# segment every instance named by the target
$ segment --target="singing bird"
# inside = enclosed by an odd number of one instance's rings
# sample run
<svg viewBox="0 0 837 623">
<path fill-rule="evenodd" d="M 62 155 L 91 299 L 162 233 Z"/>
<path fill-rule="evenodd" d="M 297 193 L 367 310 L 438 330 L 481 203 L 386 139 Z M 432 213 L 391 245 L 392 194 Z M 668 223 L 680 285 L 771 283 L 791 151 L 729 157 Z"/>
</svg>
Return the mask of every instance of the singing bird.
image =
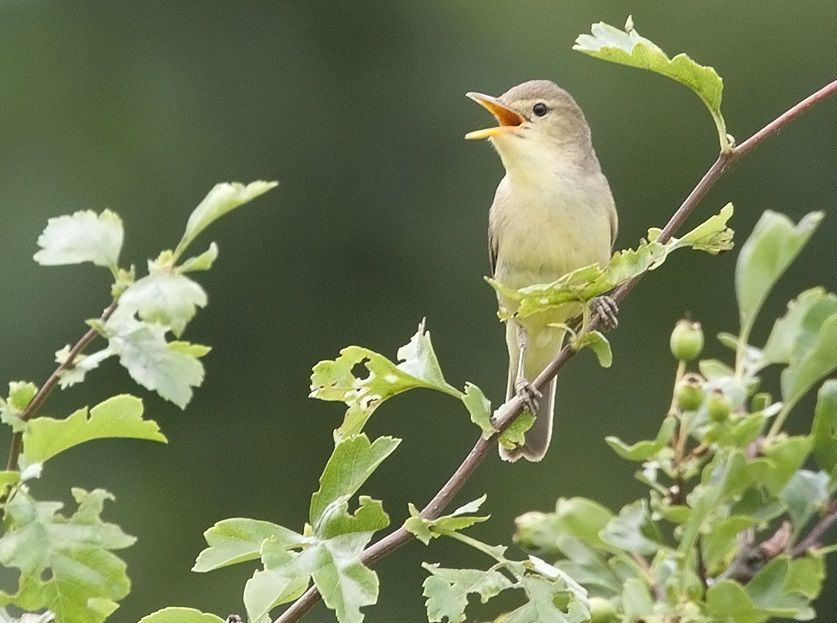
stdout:
<svg viewBox="0 0 837 623">
<path fill-rule="evenodd" d="M 603 174 L 591 142 L 590 128 L 580 108 L 568 92 L 548 80 L 532 80 L 513 87 L 498 98 L 470 91 L 467 96 L 490 111 L 498 122 L 498 126 L 467 133 L 466 139 L 488 139 L 501 158 L 505 173 L 497 188 L 489 214 L 488 242 L 492 275 L 499 282 L 514 289 L 553 281 L 572 270 L 595 263 L 607 265 L 617 230 L 617 214 L 608 181 Z M 537 419 L 526 435 L 524 444 L 513 449 L 500 448 L 501 457 L 511 462 L 523 457 L 530 461 L 539 461 L 544 457 L 551 440 L 555 393 L 555 378 L 540 393 L 530 384 L 562 348 L 566 330 L 552 325 L 568 322 L 580 313 L 580 307 L 545 312 L 522 318 L 515 316 L 515 302 L 499 295 L 499 304 L 512 315 L 506 324 L 506 338 L 509 354 L 507 400 L 517 393 Z M 596 312 L 610 324 L 615 324 L 615 303 L 606 298 L 596 304 Z"/>
</svg>

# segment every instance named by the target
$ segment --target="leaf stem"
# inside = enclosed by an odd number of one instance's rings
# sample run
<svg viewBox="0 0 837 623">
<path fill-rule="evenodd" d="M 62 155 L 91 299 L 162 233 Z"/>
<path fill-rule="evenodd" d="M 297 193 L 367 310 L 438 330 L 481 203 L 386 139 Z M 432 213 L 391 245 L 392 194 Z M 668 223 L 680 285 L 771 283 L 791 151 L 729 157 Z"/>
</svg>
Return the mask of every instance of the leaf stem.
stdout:
<svg viewBox="0 0 837 623">
<path fill-rule="evenodd" d="M 71 367 L 77 357 L 99 334 L 96 329 L 90 328 L 71 348 L 66 358 L 52 373 L 44 383 L 28 405 L 21 413 L 19 418 L 25 422 L 36 417 L 38 410 L 59 382 L 61 373 Z M 18 432 L 12 435 L 6 467 L 6 471 L 16 469 L 18 459 L 22 449 L 22 433 Z M 115 299 L 104 311 L 99 319 L 103 323 L 109 319 L 116 309 L 118 303 Z M 0 509 L 0 517 L 2 517 L 2 509 Z"/>
<path fill-rule="evenodd" d="M 707 193 L 728 169 L 731 165 L 804 112 L 837 92 L 837 79 L 793 106 L 731 151 L 721 153 L 669 220 L 658 238 L 659 243 L 667 242 L 681 227 Z M 496 443 L 499 436 L 523 411 L 524 406 L 520 398 L 515 396 L 498 408 L 498 416 L 494 422 L 497 432 L 487 439 L 479 438 L 459 467 L 422 511 L 421 516 L 431 519 L 437 518 L 476 470 Z M 400 527 L 366 549 L 361 556 L 362 563 L 370 566 L 414 538 L 408 531 Z M 273 623 L 290 623 L 298 620 L 321 599 L 317 587 L 311 587 L 295 602 L 276 619 Z M 537 388 L 542 388 L 562 369 L 575 353 L 570 346 L 566 346 L 532 383 Z M 644 275 L 640 275 L 616 289 L 612 297 L 618 303 L 622 302 L 634 289 Z M 593 316 L 588 329 L 594 330 L 600 327 L 599 316 Z"/>
</svg>

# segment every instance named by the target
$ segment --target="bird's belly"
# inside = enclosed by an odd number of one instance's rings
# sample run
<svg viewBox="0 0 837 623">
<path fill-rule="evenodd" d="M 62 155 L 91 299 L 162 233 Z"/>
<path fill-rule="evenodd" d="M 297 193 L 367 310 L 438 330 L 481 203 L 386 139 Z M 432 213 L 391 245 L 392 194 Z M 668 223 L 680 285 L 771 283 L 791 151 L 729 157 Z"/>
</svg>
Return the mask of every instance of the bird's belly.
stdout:
<svg viewBox="0 0 837 623">
<path fill-rule="evenodd" d="M 498 246 L 495 271 L 495 278 L 506 286 L 517 288 L 554 281 L 572 270 L 594 263 L 607 264 L 610 251 L 610 229 L 606 219 L 596 219 L 591 213 L 583 215 L 575 214 L 559 218 L 524 219 L 527 222 L 513 222 L 504 227 Z"/>
</svg>

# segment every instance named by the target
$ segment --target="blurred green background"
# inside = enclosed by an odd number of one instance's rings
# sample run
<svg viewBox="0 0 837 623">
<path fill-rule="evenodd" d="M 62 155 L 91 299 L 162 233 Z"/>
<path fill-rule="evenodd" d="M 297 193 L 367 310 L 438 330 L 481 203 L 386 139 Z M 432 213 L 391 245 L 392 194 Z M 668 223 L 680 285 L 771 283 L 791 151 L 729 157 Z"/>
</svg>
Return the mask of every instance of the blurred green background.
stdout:
<svg viewBox="0 0 837 623">
<path fill-rule="evenodd" d="M 505 385 L 505 347 L 491 289 L 484 284 L 486 212 L 503 169 L 488 145 L 463 142 L 464 132 L 486 125 L 487 114 L 463 97 L 468 89 L 497 94 L 526 78 L 552 78 L 572 92 L 585 111 L 622 217 L 618 246 L 633 246 L 649 226 L 661 226 L 715 157 L 717 141 L 710 119 L 692 93 L 660 77 L 590 59 L 570 50 L 575 37 L 599 19 L 621 26 L 630 11 L 639 30 L 672 54 L 684 50 L 725 77 L 724 108 L 730 130 L 740 140 L 835 76 L 837 2 L 612 2 L 364 2 L 228 3 L 192 2 L 0 2 L 0 211 L 1 380 L 43 380 L 53 370 L 52 352 L 81 335 L 84 319 L 96 316 L 107 302 L 107 274 L 91 267 L 40 268 L 30 259 L 47 218 L 81 209 L 116 210 L 128 230 L 122 261 L 139 265 L 176 242 L 190 210 L 218 180 L 279 179 L 281 187 L 212 227 L 198 245 L 217 240 L 222 253 L 214 271 L 201 277 L 211 303 L 190 327 L 185 338 L 211 344 L 206 381 L 185 413 L 133 385 L 113 361 L 92 377 L 92 382 L 55 395 L 45 411 L 58 416 L 121 391 L 137 392 L 171 441 L 168 446 L 126 441 L 84 446 L 55 462 L 33 489 L 37 497 L 69 500 L 69 486 L 105 487 L 118 497 L 105 514 L 140 540 L 125 553 L 134 589 L 113 619 L 128 622 L 165 605 L 187 605 L 222 614 L 242 611 L 240 594 L 250 569 L 234 568 L 203 576 L 189 572 L 206 527 L 231 515 L 264 518 L 300 529 L 342 409 L 307 399 L 310 366 L 349 344 L 360 344 L 392 356 L 425 316 L 449 382 L 475 381 L 497 402 Z M 605 447 L 606 433 L 632 440 L 652 434 L 665 410 L 674 366 L 668 351 L 669 330 L 686 311 L 702 321 L 708 334 L 736 329 L 731 252 L 720 258 L 682 252 L 643 282 L 623 308 L 620 330 L 611 335 L 616 363 L 604 371 L 585 353 L 569 365 L 559 383 L 559 431 L 544 463 L 504 465 L 492 457 L 468 484 L 461 501 L 487 492 L 492 521 L 474 531 L 488 542 L 509 542 L 515 516 L 531 509 L 549 510 L 559 496 L 586 495 L 615 508 L 643 492 L 627 465 Z M 733 225 L 742 241 L 764 208 L 798 217 L 814 209 L 832 212 L 770 300 L 755 338 L 759 340 L 790 297 L 817 283 L 835 289 L 837 170 L 834 136 L 837 102 L 831 101 L 802 117 L 735 167 L 702 204 L 701 217 L 731 200 L 737 205 Z M 471 447 L 477 433 L 452 400 L 420 391 L 387 404 L 373 420 L 369 433 L 402 436 L 402 445 L 363 490 L 383 500 L 396 523 L 404 518 L 407 501 L 427 501 Z M 424 621 L 419 560 L 484 564 L 454 543 L 434 543 L 428 551 L 414 543 L 380 564 L 380 605 L 367 610 L 369 621 Z M 822 614 L 837 609 L 836 575 L 819 606 Z M 807 425 L 809 402 L 792 419 L 801 430 Z M 712 340 L 706 355 L 728 354 Z M 331 620 L 321 608 L 309 620 Z"/>
</svg>

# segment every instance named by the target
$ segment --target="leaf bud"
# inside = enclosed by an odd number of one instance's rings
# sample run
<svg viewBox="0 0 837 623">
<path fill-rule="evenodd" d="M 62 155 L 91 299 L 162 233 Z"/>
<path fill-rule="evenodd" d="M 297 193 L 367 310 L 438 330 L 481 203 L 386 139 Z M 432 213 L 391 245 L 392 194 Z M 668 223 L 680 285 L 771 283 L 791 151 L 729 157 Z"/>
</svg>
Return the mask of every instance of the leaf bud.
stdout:
<svg viewBox="0 0 837 623">
<path fill-rule="evenodd" d="M 693 411 L 698 409 L 701 405 L 703 401 L 703 378 L 697 374 L 691 373 L 683 376 L 678 383 L 675 390 L 675 398 L 677 407 L 682 411 Z"/>
<path fill-rule="evenodd" d="M 617 611 L 614 605 L 607 599 L 600 597 L 592 597 L 589 599 L 591 619 L 589 623 L 616 623 L 618 619 Z"/>
<path fill-rule="evenodd" d="M 680 361 L 687 362 L 694 360 L 701 354 L 704 343 L 704 338 L 700 323 L 691 321 L 687 319 L 682 319 L 676 325 L 671 335 L 670 342 L 670 349 L 675 358 Z"/>
<path fill-rule="evenodd" d="M 707 397 L 707 411 L 711 420 L 715 422 L 722 422 L 726 420 L 730 414 L 731 410 L 731 406 L 729 400 L 720 389 L 714 389 Z"/>
</svg>

